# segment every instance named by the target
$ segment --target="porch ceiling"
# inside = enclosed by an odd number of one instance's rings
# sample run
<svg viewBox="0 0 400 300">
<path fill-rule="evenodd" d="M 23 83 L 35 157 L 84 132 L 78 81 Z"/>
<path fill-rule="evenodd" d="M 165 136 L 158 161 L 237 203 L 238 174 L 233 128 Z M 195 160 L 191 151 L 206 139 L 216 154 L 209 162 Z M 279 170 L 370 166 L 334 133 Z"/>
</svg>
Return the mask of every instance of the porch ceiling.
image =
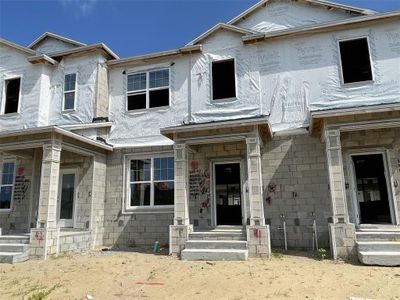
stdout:
<svg viewBox="0 0 400 300">
<path fill-rule="evenodd" d="M 114 150 L 112 146 L 97 141 L 61 128 L 57 126 L 48 126 L 44 127 L 32 128 L 8 131 L 3 131 L 0 135 L 0 152 L 8 152 L 18 150 L 20 151 L 28 149 L 38 148 L 43 146 L 43 144 L 51 142 L 56 139 L 61 140 L 63 144 L 73 146 L 83 150 L 94 152 L 106 153 L 106 152 Z"/>
<path fill-rule="evenodd" d="M 309 131 L 311 135 L 318 134 L 322 132 L 324 126 L 334 126 L 350 128 L 360 128 L 357 130 L 368 129 L 366 124 L 381 124 L 381 126 L 387 126 L 383 124 L 396 122 L 400 120 L 400 104 L 395 104 L 377 105 L 354 107 L 346 108 L 311 111 L 310 116 L 310 124 Z"/>
<path fill-rule="evenodd" d="M 272 137 L 273 133 L 267 116 L 261 116 L 259 117 L 223 121 L 216 121 L 204 123 L 194 123 L 177 126 L 162 128 L 160 130 L 161 134 L 175 141 L 178 139 L 189 139 L 194 137 L 211 139 L 219 136 L 222 134 L 229 136 L 231 135 L 233 140 L 234 134 L 244 134 L 254 132 L 256 129 L 264 141 Z"/>
</svg>

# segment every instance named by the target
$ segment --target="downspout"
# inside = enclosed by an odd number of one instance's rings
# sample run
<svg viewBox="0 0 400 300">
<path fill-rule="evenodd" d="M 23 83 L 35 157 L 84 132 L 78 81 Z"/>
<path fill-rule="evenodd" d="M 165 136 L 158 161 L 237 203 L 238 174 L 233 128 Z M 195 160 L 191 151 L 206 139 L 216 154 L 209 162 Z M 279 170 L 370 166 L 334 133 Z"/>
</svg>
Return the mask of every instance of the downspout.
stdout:
<svg viewBox="0 0 400 300">
<path fill-rule="evenodd" d="M 192 114 L 191 91 L 191 77 L 192 59 L 192 53 L 189 53 L 189 60 L 188 77 L 188 115 L 187 120 L 189 124 L 192 123 Z"/>
</svg>

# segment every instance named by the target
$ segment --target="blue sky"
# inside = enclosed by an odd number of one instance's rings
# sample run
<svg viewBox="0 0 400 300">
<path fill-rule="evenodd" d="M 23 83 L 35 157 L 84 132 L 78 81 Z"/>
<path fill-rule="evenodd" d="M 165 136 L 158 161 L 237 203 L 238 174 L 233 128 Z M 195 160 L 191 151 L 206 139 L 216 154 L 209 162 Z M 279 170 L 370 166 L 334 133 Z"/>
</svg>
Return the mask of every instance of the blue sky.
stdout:
<svg viewBox="0 0 400 300">
<path fill-rule="evenodd" d="M 23 45 L 27 45 L 44 32 L 49 31 L 89 44 L 99 42 L 104 42 L 121 57 L 130 56 L 180 47 L 219 22 L 226 22 L 252 5 L 258 2 L 257 0 L 116 0 L 0 0 L 0 36 Z M 400 10 L 400 0 L 340 0 L 339 2 L 350 5 L 373 9 L 380 11 Z"/>
</svg>

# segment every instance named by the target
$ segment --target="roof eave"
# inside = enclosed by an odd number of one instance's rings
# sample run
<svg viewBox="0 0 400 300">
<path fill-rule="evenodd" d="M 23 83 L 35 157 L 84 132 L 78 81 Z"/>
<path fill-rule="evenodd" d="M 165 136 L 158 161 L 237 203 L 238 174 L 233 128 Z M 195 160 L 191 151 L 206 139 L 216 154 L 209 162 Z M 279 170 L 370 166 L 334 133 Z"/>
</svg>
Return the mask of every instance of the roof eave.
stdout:
<svg viewBox="0 0 400 300">
<path fill-rule="evenodd" d="M 202 46 L 200 45 L 192 45 L 176 49 L 153 53 L 142 55 L 130 57 L 122 59 L 117 59 L 111 60 L 107 62 L 107 65 L 112 66 L 128 64 L 142 62 L 147 62 L 150 60 L 163 58 L 194 53 L 201 52 L 202 50 Z"/>
<path fill-rule="evenodd" d="M 55 39 L 61 40 L 61 41 L 75 45 L 79 47 L 88 45 L 65 37 L 49 32 L 45 32 L 31 43 L 31 44 L 28 45 L 28 48 L 31 48 L 35 46 L 43 40 L 48 37 L 51 37 Z"/>
</svg>

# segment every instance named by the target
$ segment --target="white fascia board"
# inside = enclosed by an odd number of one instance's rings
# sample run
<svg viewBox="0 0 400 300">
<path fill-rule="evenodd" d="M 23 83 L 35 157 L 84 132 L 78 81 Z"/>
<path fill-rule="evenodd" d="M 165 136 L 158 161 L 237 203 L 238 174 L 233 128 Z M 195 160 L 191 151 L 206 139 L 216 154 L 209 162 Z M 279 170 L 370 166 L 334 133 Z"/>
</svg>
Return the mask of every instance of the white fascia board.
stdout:
<svg viewBox="0 0 400 300">
<path fill-rule="evenodd" d="M 202 51 L 202 46 L 200 45 L 195 45 L 191 46 L 186 46 L 181 48 L 170 50 L 142 55 L 130 57 L 122 59 L 117 59 L 111 60 L 107 62 L 107 65 L 111 66 L 142 62 L 148 62 L 148 60 L 163 58 L 167 57 L 180 55 L 193 53 Z"/>
<path fill-rule="evenodd" d="M 88 45 L 65 37 L 49 32 L 45 32 L 31 43 L 31 44 L 28 45 L 28 48 L 32 48 L 33 47 L 48 37 L 50 37 L 67 43 L 72 44 L 79 47 Z"/>
<path fill-rule="evenodd" d="M 46 62 L 52 65 L 57 65 L 58 63 L 58 62 L 45 54 L 39 54 L 41 55 L 37 55 L 29 57 L 28 56 L 28 61 L 34 64 L 37 63 L 41 63 Z"/>
<path fill-rule="evenodd" d="M 111 122 L 97 122 L 93 123 L 89 123 L 77 124 L 59 125 L 57 126 L 63 129 L 70 130 L 80 130 L 98 128 L 106 128 L 111 127 L 113 123 Z"/>
<path fill-rule="evenodd" d="M 242 37 L 242 41 L 245 43 L 255 42 L 268 39 L 284 37 L 305 34 L 320 32 L 326 30 L 330 30 L 337 27 L 351 25 L 355 25 L 360 23 L 376 21 L 388 19 L 392 19 L 400 18 L 400 11 L 391 11 L 393 12 L 382 13 L 352 18 L 350 19 L 324 23 L 315 25 L 308 25 L 295 28 L 281 30 L 263 34 L 264 33 L 249 35 Z"/>
<path fill-rule="evenodd" d="M 49 56 L 53 58 L 58 57 L 65 56 L 82 52 L 94 50 L 102 50 L 104 51 L 114 59 L 119 59 L 118 55 L 117 55 L 109 48 L 104 44 L 102 43 L 96 43 L 98 44 L 94 44 L 75 48 L 67 50 L 60 51 L 58 52 L 48 53 L 48 57 Z"/>
<path fill-rule="evenodd" d="M 376 12 L 372 10 L 355 7 L 327 1 L 317 0 L 302 0 L 307 3 L 320 5 L 324 6 L 328 8 L 334 8 L 343 10 L 364 15 L 368 15 L 376 13 Z M 233 25 L 237 22 L 248 17 L 251 14 L 261 7 L 265 7 L 270 0 L 262 0 L 257 3 L 237 16 L 230 20 L 227 24 Z"/>
<path fill-rule="evenodd" d="M 33 50 L 17 44 L 8 40 L 1 38 L 0 39 L 0 43 L 1 43 L 8 46 L 31 55 L 38 55 L 38 52 L 37 52 Z"/>
</svg>

